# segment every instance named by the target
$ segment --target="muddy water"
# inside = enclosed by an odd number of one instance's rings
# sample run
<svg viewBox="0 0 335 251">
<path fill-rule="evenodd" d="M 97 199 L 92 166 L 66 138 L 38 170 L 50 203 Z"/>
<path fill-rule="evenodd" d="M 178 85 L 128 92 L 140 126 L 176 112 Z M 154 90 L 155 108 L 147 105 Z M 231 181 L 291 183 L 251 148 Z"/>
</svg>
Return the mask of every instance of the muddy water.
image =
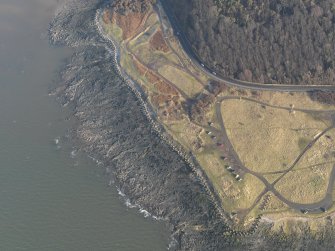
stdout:
<svg viewBox="0 0 335 251">
<path fill-rule="evenodd" d="M 47 96 L 48 88 L 56 78 L 57 72 L 71 52 L 64 48 L 50 48 L 46 38 L 48 23 L 59 4 L 57 0 L 0 0 L 0 250 L 165 250 L 168 243 L 168 236 L 163 223 L 142 217 L 136 209 L 127 209 L 113 185 L 108 186 L 109 181 L 103 173 L 103 169 L 82 154 L 76 152 L 67 137 L 69 129 L 74 122 L 70 119 L 70 113 L 55 102 L 53 97 Z"/>
</svg>

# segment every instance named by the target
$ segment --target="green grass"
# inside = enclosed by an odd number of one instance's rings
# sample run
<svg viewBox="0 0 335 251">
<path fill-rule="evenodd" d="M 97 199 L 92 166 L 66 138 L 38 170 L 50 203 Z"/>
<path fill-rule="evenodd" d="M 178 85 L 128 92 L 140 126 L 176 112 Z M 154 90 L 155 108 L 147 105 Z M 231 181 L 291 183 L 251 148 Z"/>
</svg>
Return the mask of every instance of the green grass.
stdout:
<svg viewBox="0 0 335 251">
<path fill-rule="evenodd" d="M 100 21 L 105 32 L 117 42 L 120 43 L 123 41 L 123 33 L 122 29 L 118 26 L 114 24 L 105 24 L 101 19 Z"/>
</svg>

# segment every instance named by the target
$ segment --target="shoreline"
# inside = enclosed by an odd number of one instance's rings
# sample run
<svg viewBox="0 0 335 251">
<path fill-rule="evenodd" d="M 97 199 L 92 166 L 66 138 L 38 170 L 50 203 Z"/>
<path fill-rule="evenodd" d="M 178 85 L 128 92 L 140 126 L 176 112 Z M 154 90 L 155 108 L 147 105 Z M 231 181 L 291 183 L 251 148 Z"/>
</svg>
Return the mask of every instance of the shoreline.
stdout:
<svg viewBox="0 0 335 251">
<path fill-rule="evenodd" d="M 244 250 L 247 246 L 251 250 L 257 250 L 261 247 L 272 247 L 271 241 L 280 240 L 280 235 L 268 240 L 264 238 L 271 224 L 262 223 L 259 229 L 249 236 L 236 237 L 231 235 L 217 212 L 196 172 L 187 164 L 184 158 L 155 131 L 146 124 L 150 121 L 146 113 L 147 109 L 144 100 L 140 101 L 137 95 L 143 100 L 142 94 L 136 94 L 128 84 L 113 73 L 118 64 L 111 66 L 110 59 L 117 59 L 117 53 L 108 50 L 94 28 L 98 10 L 104 5 L 105 1 L 96 0 L 96 4 L 88 1 L 81 3 L 75 0 L 70 2 L 79 5 L 78 9 L 70 8 L 61 10 L 51 25 L 50 32 L 50 39 L 53 43 L 66 45 L 75 49 L 74 55 L 63 72 L 62 81 L 57 95 L 61 102 L 73 105 L 74 116 L 79 120 L 74 133 L 80 147 L 94 158 L 103 161 L 106 167 L 111 169 L 113 179 L 120 194 L 125 200 L 134 205 L 165 221 L 171 233 L 171 243 L 175 243 L 169 250 Z M 121 104 L 132 111 L 130 118 L 127 110 Z M 149 145 L 147 149 L 136 145 Z M 77 30 L 87 31 L 82 34 Z M 91 64 L 90 60 L 97 63 Z"/>
<path fill-rule="evenodd" d="M 120 56 L 118 47 L 114 41 L 103 33 L 103 29 L 100 24 L 99 19 L 101 15 L 101 9 L 98 9 L 96 14 L 95 21 L 99 35 L 105 39 L 113 46 L 114 64 L 119 74 L 124 80 L 127 86 L 136 96 L 140 101 L 143 108 L 143 113 L 148 119 L 150 125 L 160 138 L 165 142 L 178 154 L 182 157 L 192 170 L 199 178 L 212 200 L 218 212 L 221 216 L 223 220 L 226 220 L 224 214 L 224 210 L 218 205 L 219 201 L 216 194 L 210 190 L 214 190 L 213 186 L 208 184 L 209 183 L 208 178 L 198 163 L 194 163 L 195 161 L 193 155 L 186 153 L 182 146 L 173 140 L 170 135 L 166 132 L 164 128 L 158 121 L 152 108 L 149 103 L 144 100 L 143 96 L 145 96 L 140 86 L 125 73 L 120 66 L 119 61 Z"/>
<path fill-rule="evenodd" d="M 183 196 L 177 196 L 177 200 L 178 205 L 174 205 L 170 203 L 165 206 L 161 205 L 157 209 L 158 204 L 157 195 L 153 196 L 145 193 L 146 201 L 137 202 L 136 197 L 136 191 L 130 192 L 127 184 L 122 182 L 119 174 L 113 174 L 114 179 L 121 196 L 125 194 L 125 204 L 129 206 L 129 202 L 139 208 L 139 212 L 145 210 L 158 219 L 169 219 L 166 222 L 168 228 L 171 234 L 171 242 L 169 245 L 169 250 L 181 250 L 188 246 L 194 248 L 194 238 L 199 239 L 198 242 L 203 238 L 200 233 L 191 229 L 187 229 L 181 230 L 186 226 L 176 227 L 181 218 L 190 218 L 182 220 L 187 222 L 194 221 L 207 222 L 214 220 L 213 225 L 213 229 L 225 227 L 218 223 L 213 208 L 210 202 L 206 202 L 207 198 L 203 193 L 197 178 L 191 178 L 195 174 L 189 171 L 188 171 L 184 164 L 173 165 L 173 162 L 183 162 L 180 155 L 178 154 L 179 157 L 172 157 L 173 161 L 170 164 L 174 166 L 169 172 L 168 176 L 175 175 L 173 169 L 181 169 L 183 174 L 178 174 L 179 179 L 185 176 L 189 185 L 185 184 L 186 185 L 175 183 L 177 179 L 172 178 L 170 182 L 174 183 L 170 188 L 174 190 L 174 186 L 180 186 L 189 191 L 179 193 Z M 78 48 L 88 46 L 88 48 L 78 52 L 78 54 L 86 53 L 92 45 L 88 45 L 87 41 L 92 40 L 91 44 L 96 48 L 102 48 L 107 49 L 95 35 L 94 36 L 86 38 L 82 46 L 81 37 L 77 38 L 72 30 L 70 26 L 70 32 L 59 24 L 57 24 L 57 21 L 63 21 L 64 17 L 60 17 L 56 15 L 55 19 L 50 28 L 50 38 L 52 43 L 58 45 L 62 46 L 64 45 L 72 47 L 76 51 Z M 55 93 L 59 100 L 64 105 L 71 105 L 71 109 L 73 109 L 76 117 L 76 110 L 81 108 L 77 103 L 78 99 L 77 95 L 78 89 L 84 85 L 83 80 L 79 84 L 74 82 L 72 77 L 68 77 L 68 75 L 79 75 L 76 71 L 80 67 L 76 66 L 71 66 L 72 62 L 76 60 L 77 52 L 74 52 L 74 59 L 69 60 L 68 64 L 62 75 L 63 82 L 61 86 L 56 89 Z M 101 151 L 91 144 L 84 143 L 83 138 L 79 136 L 74 132 L 74 136 L 80 145 L 80 149 L 88 153 L 92 158 L 102 160 L 106 167 L 110 165 L 109 161 L 105 161 L 105 157 L 101 155 Z M 195 208 L 191 210 L 185 208 L 189 207 L 186 202 L 193 200 L 183 199 L 179 199 L 178 197 L 187 197 L 194 193 L 199 194 L 195 196 L 203 197 L 201 203 L 202 204 L 200 208 L 209 208 L 200 213 L 202 209 L 198 212 L 197 205 L 191 205 Z M 171 193 L 166 189 L 160 188 L 158 184 L 156 189 L 163 190 L 165 195 Z M 159 184 L 161 181 L 166 182 L 166 174 L 164 178 L 155 177 L 158 181 Z M 172 149 L 173 155 L 177 152 L 165 144 L 164 148 L 168 148 L 170 153 Z M 152 134 L 152 129 L 150 129 L 151 133 L 151 137 L 158 138 L 157 133 Z M 189 212 L 195 210 L 197 216 Z M 204 216 L 210 220 L 202 221 Z M 190 186 L 195 186 L 194 189 L 188 190 Z M 78 121 L 78 127 L 82 125 L 82 122 Z M 136 180 L 140 184 L 144 180 Z M 92 22 L 87 25 L 92 28 Z M 228 244 L 223 242 L 222 245 L 226 246 Z M 74 85 L 76 92 L 73 94 Z M 172 218 L 171 214 L 177 215 Z M 141 107 L 141 114 L 143 114 L 143 110 Z M 66 13 L 65 16 L 72 16 Z M 115 172 L 114 167 L 110 168 Z M 109 55 L 113 51 L 108 51 Z M 74 131 L 79 131 L 76 127 Z M 159 140 L 159 144 L 162 144 L 161 140 Z M 109 67 L 116 68 L 111 66 L 109 62 Z M 163 200 L 169 200 L 168 197 Z M 189 238 L 193 240 L 186 241 Z M 63 14 L 61 10 L 59 14 Z M 134 92 L 130 92 L 135 96 Z M 171 205 L 172 209 L 168 209 Z M 176 198 L 169 197 L 175 200 Z M 96 8 L 94 12 L 96 15 Z M 93 20 L 93 14 L 91 10 L 92 16 Z M 221 230 L 217 232 L 220 234 Z M 125 87 L 124 83 L 121 84 Z"/>
</svg>

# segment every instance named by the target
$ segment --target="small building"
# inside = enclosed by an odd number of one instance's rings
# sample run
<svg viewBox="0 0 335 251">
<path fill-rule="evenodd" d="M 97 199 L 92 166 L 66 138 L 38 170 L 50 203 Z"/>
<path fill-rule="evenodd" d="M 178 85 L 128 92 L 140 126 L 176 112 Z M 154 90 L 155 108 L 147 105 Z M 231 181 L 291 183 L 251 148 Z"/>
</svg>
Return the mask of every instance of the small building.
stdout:
<svg viewBox="0 0 335 251">
<path fill-rule="evenodd" d="M 307 214 L 308 214 L 308 210 L 304 209 L 299 210 L 302 212 L 300 213 Z"/>
</svg>

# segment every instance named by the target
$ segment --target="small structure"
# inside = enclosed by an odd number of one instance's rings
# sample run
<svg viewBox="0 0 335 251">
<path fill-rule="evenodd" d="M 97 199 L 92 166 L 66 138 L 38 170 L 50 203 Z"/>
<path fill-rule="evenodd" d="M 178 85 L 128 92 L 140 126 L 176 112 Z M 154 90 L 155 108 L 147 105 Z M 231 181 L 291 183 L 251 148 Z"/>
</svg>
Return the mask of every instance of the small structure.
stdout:
<svg viewBox="0 0 335 251">
<path fill-rule="evenodd" d="M 299 210 L 302 212 L 300 213 L 307 214 L 308 214 L 308 210 L 304 209 Z"/>
<path fill-rule="evenodd" d="M 320 209 L 323 213 L 327 212 L 327 209 L 323 207 L 320 207 Z"/>
<path fill-rule="evenodd" d="M 225 165 L 225 168 L 228 170 L 233 170 L 233 168 L 231 166 L 227 165 Z"/>
<path fill-rule="evenodd" d="M 290 104 L 290 111 L 289 112 L 293 114 L 295 114 L 294 105 L 295 104 Z"/>
</svg>

